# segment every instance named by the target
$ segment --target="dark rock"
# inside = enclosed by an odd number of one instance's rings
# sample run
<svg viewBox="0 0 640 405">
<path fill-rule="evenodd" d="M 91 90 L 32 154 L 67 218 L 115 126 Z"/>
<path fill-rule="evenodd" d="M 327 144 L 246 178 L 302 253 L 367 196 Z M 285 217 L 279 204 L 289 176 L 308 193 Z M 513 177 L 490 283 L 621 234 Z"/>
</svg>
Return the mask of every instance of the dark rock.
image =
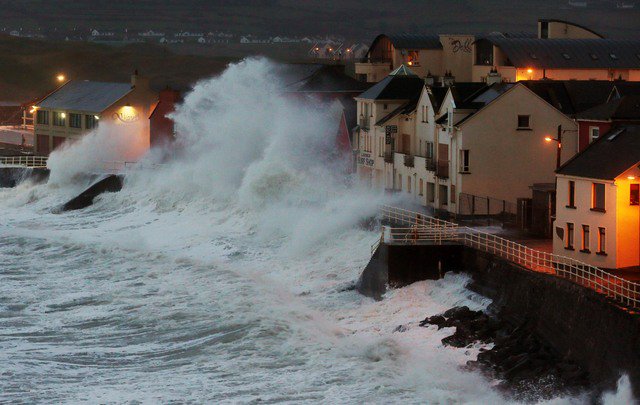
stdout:
<svg viewBox="0 0 640 405">
<path fill-rule="evenodd" d="M 106 192 L 116 192 L 121 190 L 123 185 L 123 176 L 117 175 L 109 175 L 94 184 L 79 195 L 66 203 L 61 207 L 61 211 L 65 211 L 82 209 L 92 205 L 95 197 Z"/>
<path fill-rule="evenodd" d="M 407 326 L 403 325 L 398 325 L 394 330 L 394 332 L 404 332 L 408 330 L 409 328 Z"/>
</svg>

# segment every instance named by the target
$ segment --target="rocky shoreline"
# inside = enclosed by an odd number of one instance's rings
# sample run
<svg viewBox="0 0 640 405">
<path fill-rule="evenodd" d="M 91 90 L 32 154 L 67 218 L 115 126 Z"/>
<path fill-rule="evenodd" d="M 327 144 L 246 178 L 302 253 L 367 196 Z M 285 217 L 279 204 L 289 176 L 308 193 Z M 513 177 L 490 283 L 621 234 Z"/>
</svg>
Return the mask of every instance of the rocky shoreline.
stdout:
<svg viewBox="0 0 640 405">
<path fill-rule="evenodd" d="M 456 327 L 454 334 L 441 340 L 444 345 L 460 348 L 468 347 L 479 342 L 487 344 L 494 343 L 491 349 L 482 349 L 476 360 L 467 362 L 467 368 L 485 373 L 489 379 L 500 381 L 497 387 L 516 400 L 540 400 L 549 399 L 560 394 L 574 394 L 585 391 L 589 385 L 589 374 L 578 365 L 562 357 L 549 345 L 539 339 L 534 332 L 534 328 L 526 323 L 515 325 L 480 311 L 472 311 L 466 306 L 453 308 L 439 315 L 428 317 L 419 324 L 423 327 L 436 326 L 440 329 L 446 327 Z"/>
</svg>

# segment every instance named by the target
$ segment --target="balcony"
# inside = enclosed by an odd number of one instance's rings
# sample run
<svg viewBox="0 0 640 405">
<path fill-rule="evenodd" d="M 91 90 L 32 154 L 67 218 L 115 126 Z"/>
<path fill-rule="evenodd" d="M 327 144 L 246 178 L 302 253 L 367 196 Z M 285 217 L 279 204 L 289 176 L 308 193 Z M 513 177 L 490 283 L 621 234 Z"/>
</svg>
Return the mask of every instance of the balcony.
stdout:
<svg viewBox="0 0 640 405">
<path fill-rule="evenodd" d="M 449 177 L 449 161 L 447 160 L 438 160 L 437 165 L 436 176 L 443 179 L 448 179 Z"/>
<path fill-rule="evenodd" d="M 425 158 L 425 166 L 426 170 L 433 172 L 437 171 L 436 170 L 436 164 L 434 159 L 432 158 Z"/>
<path fill-rule="evenodd" d="M 385 152 L 384 155 L 384 159 L 385 163 L 394 163 L 394 152 Z"/>
<path fill-rule="evenodd" d="M 404 158 L 404 165 L 407 167 L 414 167 L 414 156 L 412 155 L 406 155 L 405 153 Z"/>
</svg>

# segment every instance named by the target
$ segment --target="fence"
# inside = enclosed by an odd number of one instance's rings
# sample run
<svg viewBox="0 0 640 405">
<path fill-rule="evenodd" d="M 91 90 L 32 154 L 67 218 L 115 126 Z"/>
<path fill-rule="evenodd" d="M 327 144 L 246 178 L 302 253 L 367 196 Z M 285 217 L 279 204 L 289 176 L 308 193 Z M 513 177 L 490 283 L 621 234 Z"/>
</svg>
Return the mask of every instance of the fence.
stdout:
<svg viewBox="0 0 640 405">
<path fill-rule="evenodd" d="M 490 197 L 483 197 L 464 193 L 460 193 L 459 197 L 458 214 L 473 219 L 478 218 L 497 219 L 504 223 L 511 222 L 516 222 L 517 216 L 517 204 L 504 200 L 497 199 Z"/>
<path fill-rule="evenodd" d="M 440 244 L 456 242 L 474 249 L 492 254 L 536 272 L 552 274 L 592 289 L 629 307 L 640 308 L 640 284 L 616 276 L 598 268 L 570 258 L 536 250 L 501 237 L 467 227 L 461 227 L 454 223 L 433 218 L 417 213 L 393 207 L 382 206 L 383 217 L 392 223 L 411 226 L 402 228 L 383 228 L 383 240 L 393 243 L 417 243 Z"/>
<path fill-rule="evenodd" d="M 48 157 L 44 156 L 37 156 L 23 155 L 25 156 L 20 156 L 0 157 L 0 165 L 7 166 L 21 167 L 38 168 L 43 168 L 47 166 Z"/>
</svg>

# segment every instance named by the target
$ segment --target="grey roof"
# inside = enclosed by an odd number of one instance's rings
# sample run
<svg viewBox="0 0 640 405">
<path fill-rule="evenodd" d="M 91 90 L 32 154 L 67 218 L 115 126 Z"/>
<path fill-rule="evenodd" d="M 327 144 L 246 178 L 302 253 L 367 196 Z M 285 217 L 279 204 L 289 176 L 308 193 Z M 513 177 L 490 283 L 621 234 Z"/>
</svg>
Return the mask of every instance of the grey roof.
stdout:
<svg viewBox="0 0 640 405">
<path fill-rule="evenodd" d="M 608 102 L 592 108 L 576 115 L 576 119 L 595 120 L 602 120 L 606 121 L 611 120 L 640 120 L 640 95 L 631 95 L 611 100 Z"/>
<path fill-rule="evenodd" d="M 640 68 L 640 40 L 585 39 L 565 39 L 507 38 L 501 35 L 491 35 L 483 38 L 502 50 L 508 59 L 509 63 L 516 67 L 547 68 L 589 68 L 594 69 L 599 68 L 603 69 L 614 68 Z"/>
<path fill-rule="evenodd" d="M 626 125 L 614 129 L 603 135 L 584 150 L 566 163 L 556 172 L 560 174 L 594 179 L 613 180 L 640 161 L 640 125 Z"/>
<path fill-rule="evenodd" d="M 418 101 L 419 100 L 415 99 L 411 101 L 400 106 L 378 121 L 375 125 L 379 126 L 383 125 L 391 119 L 398 115 L 402 114 L 407 115 L 412 113 L 416 111 Z"/>
<path fill-rule="evenodd" d="M 100 113 L 133 90 L 130 83 L 93 82 L 91 81 L 71 81 L 52 93 L 41 101 L 38 105 L 41 108 L 72 110 Z"/>
<path fill-rule="evenodd" d="M 401 71 L 398 69 L 393 73 L 397 73 L 386 77 L 382 80 L 357 97 L 358 98 L 373 100 L 413 100 L 419 97 L 425 82 L 416 75 L 406 71 Z"/>
</svg>

